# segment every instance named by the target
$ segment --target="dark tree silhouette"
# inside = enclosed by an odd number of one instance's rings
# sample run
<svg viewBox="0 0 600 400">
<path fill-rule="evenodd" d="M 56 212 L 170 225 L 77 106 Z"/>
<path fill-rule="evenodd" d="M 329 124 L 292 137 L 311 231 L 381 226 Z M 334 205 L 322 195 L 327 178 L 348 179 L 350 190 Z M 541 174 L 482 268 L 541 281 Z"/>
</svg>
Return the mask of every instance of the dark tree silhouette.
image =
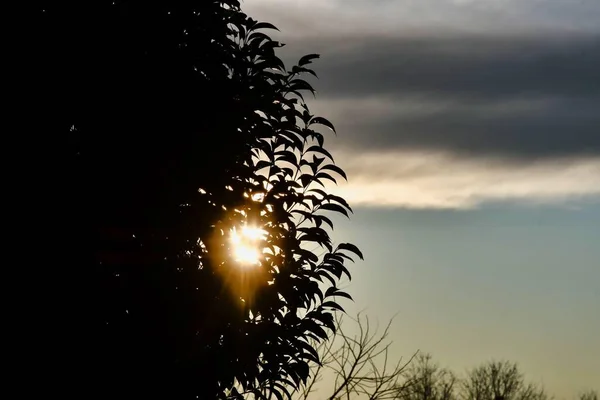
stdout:
<svg viewBox="0 0 600 400">
<path fill-rule="evenodd" d="M 402 398 L 408 400 L 454 400 L 457 398 L 456 394 L 457 380 L 456 376 L 450 371 L 440 366 L 432 361 L 432 356 L 427 353 L 419 353 L 414 359 L 406 372 L 405 377 L 408 383 L 408 389 Z"/>
<path fill-rule="evenodd" d="M 392 399 L 400 399 L 410 385 L 403 381 L 403 375 L 412 359 L 405 361 L 401 358 L 396 361 L 390 360 L 390 347 L 392 343 L 388 338 L 392 320 L 390 320 L 383 331 L 379 332 L 377 327 L 373 327 L 368 318 L 359 313 L 355 319 L 351 319 L 359 331 L 355 334 L 351 334 L 344 327 L 342 315 L 336 320 L 337 331 L 329 342 L 322 343 L 318 348 L 322 361 L 321 365 L 312 366 L 310 382 L 295 394 L 294 398 L 300 400 L 319 398 L 330 400 L 341 399 L 345 398 L 379 400 Z M 327 392 L 319 394 L 317 388 L 319 381 L 329 379 L 333 380 L 333 385 Z"/>
<path fill-rule="evenodd" d="M 492 361 L 471 370 L 468 375 L 463 381 L 462 396 L 465 400 L 546 400 L 548 396 L 543 389 L 533 384 L 525 382 L 523 375 L 516 364 L 506 361 Z"/>
<path fill-rule="evenodd" d="M 347 319 L 342 315 L 338 315 L 336 319 L 336 331 L 327 342 L 314 343 L 320 356 L 321 364 L 312 364 L 310 376 L 306 385 L 300 388 L 290 388 L 293 400 L 324 399 L 330 400 L 343 399 L 368 399 L 372 400 L 401 399 L 409 391 L 411 383 L 403 380 L 403 375 L 412 358 L 404 362 L 401 358 L 393 363 L 390 359 L 390 347 L 392 342 L 387 340 L 392 320 L 390 320 L 383 331 L 379 331 L 371 323 L 368 317 L 359 313 L 356 318 L 349 319 L 353 326 L 349 329 Z M 258 396 L 246 396 L 247 400 L 255 400 Z M 353 327 L 357 331 L 354 335 L 350 333 Z M 325 381 L 325 389 L 318 386 Z"/>
<path fill-rule="evenodd" d="M 351 296 L 335 287 L 342 275 L 351 276 L 343 263 L 361 252 L 352 244 L 333 245 L 325 226 L 334 227 L 324 212 L 348 213 L 352 210 L 344 200 L 321 189 L 324 181 L 346 176 L 326 150 L 318 125 L 333 130 L 331 122 L 311 114 L 302 96 L 313 88 L 298 76 L 314 72 L 306 67 L 317 55 L 306 55 L 289 71 L 274 53 L 280 45 L 263 32 L 276 27 L 247 18 L 235 0 L 159 1 L 129 1 L 47 2 L 36 9 L 34 54 L 43 67 L 35 77 L 35 119 L 30 127 L 44 136 L 38 144 L 39 180 L 52 194 L 42 208 L 62 234 L 49 240 L 53 251 L 45 257 L 57 264 L 46 282 L 48 296 L 36 312 L 55 333 L 46 346 L 52 350 L 46 359 L 61 359 L 60 373 L 78 385 L 55 383 L 64 391 L 94 397 L 106 392 L 113 398 L 163 394 L 171 398 L 215 398 L 238 395 L 235 387 L 281 397 L 288 385 L 296 387 L 307 380 L 310 362 L 319 361 L 311 340 L 321 341 L 335 328 L 333 312 L 340 308 L 335 298 Z M 256 262 L 244 269 L 235 257 L 236 247 L 229 239 L 246 225 L 258 230 Z M 326 251 L 320 258 L 314 251 L 315 244 Z"/>
</svg>

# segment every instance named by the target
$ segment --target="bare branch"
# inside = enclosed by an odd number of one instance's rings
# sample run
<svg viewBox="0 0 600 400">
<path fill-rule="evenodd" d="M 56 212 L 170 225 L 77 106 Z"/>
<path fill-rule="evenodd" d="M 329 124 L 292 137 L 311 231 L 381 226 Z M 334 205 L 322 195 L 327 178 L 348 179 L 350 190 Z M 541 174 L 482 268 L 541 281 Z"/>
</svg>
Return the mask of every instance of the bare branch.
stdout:
<svg viewBox="0 0 600 400">
<path fill-rule="evenodd" d="M 314 397 L 316 390 L 316 383 L 322 380 L 323 374 L 332 374 L 333 387 L 323 398 L 328 400 L 355 399 L 386 400 L 401 399 L 408 386 L 403 375 L 408 365 L 415 355 L 405 362 L 402 358 L 396 362 L 391 363 L 391 342 L 388 337 L 393 319 L 388 322 L 384 329 L 380 332 L 377 326 L 373 326 L 369 318 L 359 313 L 356 318 L 345 317 L 350 321 L 354 323 L 357 329 L 355 333 L 349 333 L 349 329 L 343 329 L 348 325 L 342 323 L 343 317 L 336 317 L 337 330 L 336 334 L 330 338 L 326 345 L 322 345 L 318 349 L 323 366 L 315 366 L 311 371 L 311 378 L 307 385 L 297 393 L 297 399 L 307 400 Z"/>
</svg>

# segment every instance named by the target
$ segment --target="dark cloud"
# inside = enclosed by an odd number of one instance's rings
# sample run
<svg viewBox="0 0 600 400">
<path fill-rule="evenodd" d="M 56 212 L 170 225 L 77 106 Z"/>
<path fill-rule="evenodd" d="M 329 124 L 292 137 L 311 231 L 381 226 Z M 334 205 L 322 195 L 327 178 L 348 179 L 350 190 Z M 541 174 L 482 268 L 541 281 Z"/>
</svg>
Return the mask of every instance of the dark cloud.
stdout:
<svg viewBox="0 0 600 400">
<path fill-rule="evenodd" d="M 475 106 L 470 111 L 468 105 L 457 107 L 450 106 L 446 109 L 414 116 L 394 113 L 393 109 L 375 118 L 367 116 L 363 117 L 358 113 L 344 115 L 344 112 L 335 118 L 338 129 L 347 138 L 343 141 L 347 146 L 374 149 L 389 149 L 394 147 L 424 150 L 430 149 L 483 156 L 494 155 L 513 158 L 534 158 L 585 155 L 600 155 L 600 101 L 564 100 L 532 110 L 508 110 L 504 112 L 498 112 Z"/>
<path fill-rule="evenodd" d="M 314 82 L 319 96 L 310 102 L 311 111 L 331 119 L 340 134 L 328 140 L 337 162 L 348 172 L 350 181 L 330 188 L 357 206 L 467 209 L 487 202 L 510 201 L 577 205 L 600 196 L 600 0 L 543 0 L 461 1 L 456 0 L 386 1 L 371 2 L 359 0 L 246 0 L 246 4 L 254 3 L 254 15 L 274 23 L 283 30 L 275 35 L 288 45 L 279 53 L 289 66 L 303 54 L 318 53 L 323 56 L 314 66 L 321 79 Z"/>
<path fill-rule="evenodd" d="M 372 37 L 314 42 L 314 51 L 324 54 L 315 67 L 321 78 L 315 84 L 319 92 L 319 112 L 332 115 L 348 146 L 387 149 L 391 147 L 427 149 L 521 158 L 579 155 L 600 155 L 600 37 L 524 38 L 495 37 L 435 38 L 395 38 Z M 379 99 L 380 109 L 345 108 L 342 104 L 358 104 L 367 99 Z M 415 100 L 417 105 L 406 110 L 406 103 Z M 428 104 L 446 104 L 428 111 Z M 301 43 L 294 46 L 296 50 L 309 47 Z"/>
<path fill-rule="evenodd" d="M 318 85 L 319 89 L 328 96 L 362 96 L 372 94 L 404 95 L 414 93 L 456 97 L 491 98 L 531 95 L 572 96 L 600 96 L 600 36 L 597 38 L 547 39 L 490 38 L 381 38 L 334 40 L 330 43 L 314 43 L 321 50 L 324 57 L 316 64 L 322 78 Z"/>
</svg>

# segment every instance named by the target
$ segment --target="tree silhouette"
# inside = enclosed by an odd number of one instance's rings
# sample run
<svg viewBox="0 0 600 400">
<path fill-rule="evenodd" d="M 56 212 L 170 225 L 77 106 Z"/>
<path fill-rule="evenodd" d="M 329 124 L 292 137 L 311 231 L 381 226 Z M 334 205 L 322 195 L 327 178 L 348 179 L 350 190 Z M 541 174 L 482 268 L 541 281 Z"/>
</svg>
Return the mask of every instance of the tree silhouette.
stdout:
<svg viewBox="0 0 600 400">
<path fill-rule="evenodd" d="M 526 383 L 522 374 L 515 363 L 511 363 L 507 361 L 493 361 L 475 368 L 469 372 L 468 376 L 463 381 L 463 386 L 462 395 L 467 400 L 546 400 L 547 396 L 543 389 L 538 387 L 534 384 Z"/>
<path fill-rule="evenodd" d="M 340 308 L 336 299 L 351 296 L 335 287 L 344 274 L 351 277 L 344 262 L 362 254 L 354 245 L 343 243 L 334 246 L 325 227 L 334 228 L 326 212 L 350 213 L 348 203 L 324 190 L 323 182 L 345 176 L 324 146 L 324 136 L 316 128 L 335 129 L 328 120 L 311 114 L 302 96 L 314 89 L 299 76 L 315 72 L 307 67 L 318 55 L 307 55 L 288 71 L 274 52 L 280 45 L 263 32 L 275 26 L 253 20 L 241 12 L 238 1 L 109 1 L 42 4 L 36 11 L 35 28 L 38 36 L 34 53 L 46 63 L 36 78 L 38 89 L 35 129 L 44 133 L 44 174 L 55 193 L 52 211 L 64 232 L 53 251 L 61 269 L 52 272 L 52 288 L 43 310 L 48 324 L 55 326 L 54 356 L 60 356 L 66 367 L 64 373 L 95 394 L 110 393 L 112 398 L 165 392 L 171 398 L 205 398 L 238 397 L 237 389 L 280 397 L 307 380 L 310 362 L 319 362 L 314 346 L 335 329 L 333 312 Z M 257 264 L 244 267 L 237 261 L 231 233 L 247 226 L 259 231 Z M 319 258 L 314 246 L 326 250 Z"/>
<path fill-rule="evenodd" d="M 452 400 L 456 399 L 456 395 L 457 377 L 450 371 L 441 367 L 432 361 L 432 356 L 427 353 L 419 353 L 414 359 L 404 376 L 410 384 L 406 393 L 402 398 L 409 400 Z"/>
<path fill-rule="evenodd" d="M 304 400 L 318 398 L 331 400 L 340 399 L 369 399 L 373 400 L 400 399 L 410 390 L 411 382 L 403 378 L 411 359 L 403 362 L 402 358 L 394 362 L 390 358 L 390 347 L 392 342 L 388 341 L 389 330 L 392 322 L 391 319 L 382 331 L 372 326 L 368 317 L 359 313 L 356 318 L 346 318 L 340 315 L 336 319 L 336 331 L 329 341 L 314 344 L 317 348 L 321 363 L 312 365 L 309 378 L 306 385 L 299 388 L 290 388 L 294 400 Z M 352 334 L 348 326 L 348 319 L 352 322 L 357 332 Z M 320 386 L 323 381 L 329 381 L 332 385 L 327 385 L 324 392 Z M 246 399 L 255 399 L 255 396 L 247 396 Z"/>
</svg>

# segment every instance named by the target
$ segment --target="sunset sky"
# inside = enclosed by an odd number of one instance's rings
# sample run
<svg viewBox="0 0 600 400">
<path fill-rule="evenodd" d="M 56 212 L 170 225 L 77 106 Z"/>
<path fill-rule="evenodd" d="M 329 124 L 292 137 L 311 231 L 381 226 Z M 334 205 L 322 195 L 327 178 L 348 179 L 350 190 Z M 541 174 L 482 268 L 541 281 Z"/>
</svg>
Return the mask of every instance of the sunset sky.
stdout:
<svg viewBox="0 0 600 400">
<path fill-rule="evenodd" d="M 436 360 L 458 372 L 493 358 L 517 361 L 530 379 L 543 385 L 559 399 L 571 399 L 581 390 L 600 387 L 600 0 L 244 0 L 243 11 L 255 18 L 276 24 L 282 32 L 272 35 L 286 44 L 280 54 L 288 64 L 308 52 L 323 55 L 314 65 L 320 79 L 314 83 L 319 95 L 308 103 L 314 113 L 331 119 L 340 134 L 325 141 L 337 161 L 348 173 L 349 183 L 337 189 L 356 208 L 352 222 L 340 224 L 334 239 L 357 243 L 365 253 L 366 261 L 356 265 L 350 290 L 357 300 L 350 310 L 362 309 L 382 322 L 398 312 L 393 333 L 397 355 L 410 356 L 418 348 L 432 353 Z"/>
</svg>

